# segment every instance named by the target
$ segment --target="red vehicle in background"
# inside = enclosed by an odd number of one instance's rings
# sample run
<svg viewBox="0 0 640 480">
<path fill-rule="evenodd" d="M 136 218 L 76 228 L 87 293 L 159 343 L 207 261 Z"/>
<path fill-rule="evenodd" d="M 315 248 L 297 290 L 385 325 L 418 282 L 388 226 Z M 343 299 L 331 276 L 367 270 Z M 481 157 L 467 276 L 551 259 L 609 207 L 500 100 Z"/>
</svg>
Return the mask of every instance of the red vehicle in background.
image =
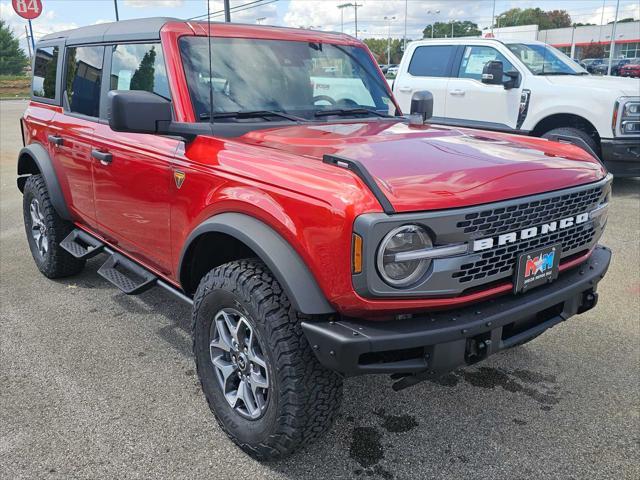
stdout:
<svg viewBox="0 0 640 480">
<path fill-rule="evenodd" d="M 619 76 L 625 77 L 640 78 L 640 58 L 634 58 L 627 64 L 620 67 L 618 71 Z"/>
<path fill-rule="evenodd" d="M 193 306 L 194 357 L 204 394 L 221 427 L 243 449 L 261 460 L 285 455 L 325 433 L 339 410 L 344 376 L 378 373 L 394 375 L 397 390 L 529 341 L 556 324 L 596 306 L 596 287 L 607 271 L 611 251 L 597 244 L 606 223 L 611 178 L 599 161 L 578 146 L 534 138 L 428 124 L 434 101 L 428 92 L 415 93 L 408 117 L 402 114 L 369 50 L 360 41 L 342 34 L 248 25 L 203 23 L 156 18 L 97 25 L 45 36 L 36 47 L 32 99 L 21 121 L 25 146 L 18 155 L 18 187 L 23 193 L 25 231 L 36 266 L 50 279 L 77 274 L 92 256 L 106 256 L 97 273 L 129 295 L 158 285 Z"/>
</svg>

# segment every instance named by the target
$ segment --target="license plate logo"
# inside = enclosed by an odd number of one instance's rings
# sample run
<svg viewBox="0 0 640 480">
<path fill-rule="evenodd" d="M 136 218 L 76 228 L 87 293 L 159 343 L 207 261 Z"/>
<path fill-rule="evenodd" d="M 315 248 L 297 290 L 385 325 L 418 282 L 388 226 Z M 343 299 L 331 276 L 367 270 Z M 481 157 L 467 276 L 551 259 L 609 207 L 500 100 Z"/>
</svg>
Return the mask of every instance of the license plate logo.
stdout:
<svg viewBox="0 0 640 480">
<path fill-rule="evenodd" d="M 515 292 L 523 292 L 540 285 L 547 283 L 556 279 L 559 271 L 560 252 L 561 244 L 554 245 L 523 254 L 519 256 L 514 285 Z"/>
</svg>

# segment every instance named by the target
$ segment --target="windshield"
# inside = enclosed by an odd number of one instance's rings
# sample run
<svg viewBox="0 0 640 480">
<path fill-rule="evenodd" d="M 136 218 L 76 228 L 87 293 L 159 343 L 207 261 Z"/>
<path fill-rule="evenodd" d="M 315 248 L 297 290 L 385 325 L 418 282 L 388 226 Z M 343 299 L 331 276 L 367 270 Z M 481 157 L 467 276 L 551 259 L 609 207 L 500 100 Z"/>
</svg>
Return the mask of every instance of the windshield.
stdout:
<svg viewBox="0 0 640 480">
<path fill-rule="evenodd" d="M 588 73 L 575 62 L 558 50 L 548 45 L 542 44 L 533 44 L 513 43 L 507 45 L 510 51 L 518 57 L 533 74 L 538 75 L 581 75 Z"/>
<path fill-rule="evenodd" d="M 211 77 L 209 73 L 209 46 L 207 37 L 184 37 L 179 41 L 187 81 L 197 121 L 210 121 L 212 104 L 215 121 L 268 121 L 325 119 L 331 111 L 340 116 L 384 116 L 395 113 L 395 107 L 388 93 L 385 80 L 379 76 L 377 67 L 365 49 L 359 47 L 308 42 L 233 38 L 211 38 Z M 210 97 L 210 82 L 213 91 L 212 103 Z"/>
</svg>

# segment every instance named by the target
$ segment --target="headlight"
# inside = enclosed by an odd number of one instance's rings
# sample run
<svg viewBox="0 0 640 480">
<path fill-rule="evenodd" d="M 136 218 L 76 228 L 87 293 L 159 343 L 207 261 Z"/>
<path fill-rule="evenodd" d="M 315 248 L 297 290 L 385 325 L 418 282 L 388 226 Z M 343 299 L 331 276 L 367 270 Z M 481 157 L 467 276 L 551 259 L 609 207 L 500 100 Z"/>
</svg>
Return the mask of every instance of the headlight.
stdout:
<svg viewBox="0 0 640 480">
<path fill-rule="evenodd" d="M 622 135 L 640 135 L 640 101 L 634 98 L 635 99 L 620 99 L 617 103 L 616 112 L 614 112 L 614 122 L 618 125 L 614 125 L 614 128 L 619 126 L 619 133 Z"/>
<path fill-rule="evenodd" d="M 396 254 L 427 249 L 432 247 L 432 243 L 425 229 L 416 225 L 406 225 L 395 229 L 385 236 L 379 247 L 377 257 L 377 265 L 379 273 L 385 282 L 394 287 L 404 287 L 416 282 L 424 275 L 431 263 L 431 259 L 426 258 L 397 261 Z"/>
</svg>

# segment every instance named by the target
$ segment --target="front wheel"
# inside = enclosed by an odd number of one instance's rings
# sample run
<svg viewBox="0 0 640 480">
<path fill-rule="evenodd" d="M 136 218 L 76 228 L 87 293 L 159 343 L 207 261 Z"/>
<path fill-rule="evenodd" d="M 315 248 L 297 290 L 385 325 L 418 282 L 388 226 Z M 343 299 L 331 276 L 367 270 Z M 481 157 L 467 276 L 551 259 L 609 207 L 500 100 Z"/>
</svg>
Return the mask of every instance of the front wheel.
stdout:
<svg viewBox="0 0 640 480">
<path fill-rule="evenodd" d="M 241 260 L 223 265 L 212 270 L 203 278 L 194 297 L 193 320 L 194 356 L 203 391 L 216 420 L 228 436 L 247 453 L 260 460 L 270 460 L 287 455 L 324 434 L 331 426 L 337 414 L 342 396 L 342 380 L 339 375 L 321 366 L 312 351 L 301 329 L 299 315 L 292 307 L 282 288 L 263 263 L 257 260 Z"/>
<path fill-rule="evenodd" d="M 85 265 L 85 261 L 74 257 L 60 246 L 60 242 L 73 230 L 73 225 L 59 216 L 51 202 L 47 188 L 42 175 L 38 174 L 31 176 L 26 180 L 23 193 L 23 212 L 25 228 L 28 242 L 33 258 L 39 270 L 48 278 L 58 278 L 73 275 L 80 272 Z"/>
<path fill-rule="evenodd" d="M 549 138 L 555 135 L 567 136 L 572 137 L 576 137 L 582 139 L 597 155 L 599 150 L 598 144 L 594 138 L 586 132 L 577 128 L 569 127 L 561 127 L 549 131 L 543 134 L 541 138 Z"/>
</svg>

